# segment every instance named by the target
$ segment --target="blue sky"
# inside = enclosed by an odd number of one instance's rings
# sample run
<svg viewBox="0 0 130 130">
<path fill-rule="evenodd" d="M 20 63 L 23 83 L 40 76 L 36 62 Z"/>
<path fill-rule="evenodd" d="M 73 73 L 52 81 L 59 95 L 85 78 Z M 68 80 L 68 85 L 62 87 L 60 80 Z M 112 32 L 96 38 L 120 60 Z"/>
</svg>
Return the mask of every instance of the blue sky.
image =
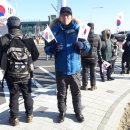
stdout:
<svg viewBox="0 0 130 130">
<path fill-rule="evenodd" d="M 69 6 L 72 8 L 73 16 L 80 18 L 86 24 L 91 21 L 95 23 L 95 31 L 96 33 L 100 33 L 103 29 L 110 28 L 113 33 L 116 32 L 116 23 L 117 17 L 120 12 L 122 13 L 125 21 L 125 24 L 126 30 L 130 30 L 130 13 L 129 15 L 130 9 L 129 11 L 130 5 L 130 0 L 67 0 L 67 6 Z M 46 20 L 44 21 L 48 20 L 48 16 L 52 14 L 57 14 L 55 10 L 53 8 L 51 4 L 52 3 L 56 8 L 57 4 L 57 0 L 8 0 L 11 5 L 16 9 L 17 15 L 19 17 L 22 19 L 27 20 L 33 20 L 35 19 Z"/>
</svg>

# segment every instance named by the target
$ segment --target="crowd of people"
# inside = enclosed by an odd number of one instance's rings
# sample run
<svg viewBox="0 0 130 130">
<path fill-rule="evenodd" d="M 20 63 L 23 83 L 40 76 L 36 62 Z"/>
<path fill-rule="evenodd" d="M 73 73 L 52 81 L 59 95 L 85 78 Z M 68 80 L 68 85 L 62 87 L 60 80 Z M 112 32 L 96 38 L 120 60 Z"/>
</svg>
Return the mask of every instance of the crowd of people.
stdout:
<svg viewBox="0 0 130 130">
<path fill-rule="evenodd" d="M 102 30 L 101 36 L 95 34 L 94 29 L 94 23 L 88 23 L 90 30 L 87 40 L 81 38 L 77 38 L 80 27 L 81 21 L 73 17 L 72 11 L 70 7 L 61 7 L 60 13 L 58 18 L 57 18 L 50 24 L 50 28 L 56 39 L 48 43 L 45 43 L 44 50 L 47 55 L 54 55 L 55 61 L 55 71 L 57 87 L 57 106 L 59 111 L 58 122 L 60 123 L 64 121 L 67 109 L 67 90 L 69 85 L 71 91 L 72 97 L 72 102 L 75 115 L 78 122 L 82 122 L 85 120 L 82 112 L 81 105 L 82 107 L 81 98 L 81 90 L 89 90 L 93 91 L 93 90 L 97 89 L 96 80 L 96 67 L 98 63 L 100 70 L 100 76 L 102 82 L 114 80 L 111 73 L 115 73 L 114 66 L 115 68 L 115 62 L 118 56 L 119 50 L 119 44 L 109 29 Z M 19 109 L 18 108 L 18 97 L 21 90 L 24 100 L 25 108 L 26 112 L 26 116 L 27 122 L 31 122 L 33 117 L 33 100 L 31 96 L 30 83 L 31 78 L 33 75 L 31 71 L 28 78 L 19 78 L 19 80 L 15 81 L 9 77 L 8 73 L 9 73 L 7 68 L 5 78 L 6 79 L 10 94 L 10 101 L 9 105 L 10 111 L 10 116 L 9 120 L 10 124 L 15 126 L 19 123 L 18 114 Z M 10 34 L 0 37 L 0 61 L 1 61 L 4 50 L 7 50 L 8 45 L 10 38 L 18 40 L 22 39 L 23 35 L 21 31 L 21 27 L 20 20 L 18 17 L 13 16 L 7 19 L 7 26 Z M 121 74 L 127 73 L 128 75 L 130 71 L 130 51 L 129 53 L 130 36 L 128 36 L 123 46 L 124 51 L 122 57 L 122 69 Z M 39 53 L 35 44 L 33 40 L 31 38 L 27 39 L 24 39 L 26 45 L 32 56 L 32 60 L 35 61 L 39 58 Z M 106 76 L 102 67 L 105 60 L 110 65 L 106 68 Z M 88 88 L 88 77 L 90 77 L 90 83 L 90 88 Z M 82 76 L 82 86 L 80 80 L 80 76 Z M 128 70 L 125 72 L 125 68 Z M 90 71 L 90 76 L 89 75 L 89 69 Z M 105 78 L 107 75 L 107 79 Z"/>
</svg>

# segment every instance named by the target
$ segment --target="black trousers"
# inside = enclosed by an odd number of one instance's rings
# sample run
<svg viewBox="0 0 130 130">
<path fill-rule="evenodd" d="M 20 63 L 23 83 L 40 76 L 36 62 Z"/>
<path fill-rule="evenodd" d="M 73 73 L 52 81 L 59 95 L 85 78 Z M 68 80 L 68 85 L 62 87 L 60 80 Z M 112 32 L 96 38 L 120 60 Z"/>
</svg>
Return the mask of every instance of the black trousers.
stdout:
<svg viewBox="0 0 130 130">
<path fill-rule="evenodd" d="M 90 68 L 90 84 L 91 86 L 95 86 L 96 84 L 96 60 L 93 61 L 93 60 L 82 59 L 81 61 L 82 67 L 82 84 L 83 86 L 87 86 L 88 84 L 89 70 Z"/>
<path fill-rule="evenodd" d="M 116 72 L 115 71 L 115 64 L 116 60 L 113 60 L 111 64 L 112 69 L 112 73 Z"/>
<path fill-rule="evenodd" d="M 33 111 L 33 100 L 31 96 L 31 92 L 30 90 L 31 84 L 31 80 L 29 80 L 29 81 L 17 83 L 15 83 L 7 81 L 8 89 L 9 87 L 10 97 L 10 101 L 9 105 L 10 111 L 10 116 L 11 118 L 15 118 L 18 117 L 19 107 L 19 94 L 21 91 L 24 101 L 25 110 L 26 110 L 25 112 L 27 116 L 30 115 L 32 115 Z"/>
<path fill-rule="evenodd" d="M 75 114 L 76 113 L 81 113 L 81 94 L 80 90 L 81 86 L 80 81 L 80 73 L 77 73 L 73 75 L 69 75 L 65 76 L 61 74 L 57 73 L 56 74 L 57 90 L 57 94 L 58 106 L 59 112 L 62 113 L 62 112 L 65 113 L 67 108 L 66 102 L 67 100 L 67 93 L 68 85 L 70 85 L 70 88 L 72 96 L 72 101 Z"/>
<path fill-rule="evenodd" d="M 122 55 L 122 63 L 121 61 L 122 72 L 127 73 L 129 73 L 130 69 L 130 57 L 129 53 L 123 52 Z"/>
</svg>

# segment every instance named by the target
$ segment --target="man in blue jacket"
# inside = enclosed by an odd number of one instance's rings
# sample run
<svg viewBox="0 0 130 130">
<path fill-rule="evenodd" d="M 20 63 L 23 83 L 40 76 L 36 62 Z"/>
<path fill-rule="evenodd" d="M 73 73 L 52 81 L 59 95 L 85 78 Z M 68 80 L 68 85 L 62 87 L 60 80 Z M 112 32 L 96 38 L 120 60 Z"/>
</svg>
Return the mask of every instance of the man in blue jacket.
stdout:
<svg viewBox="0 0 130 130">
<path fill-rule="evenodd" d="M 73 106 L 76 118 L 77 118 L 78 122 L 83 122 L 84 120 L 84 118 L 81 111 L 81 94 L 80 90 L 81 86 L 80 81 L 80 73 L 81 69 L 80 56 L 80 50 L 85 51 L 89 48 L 86 47 L 87 43 L 88 42 L 83 39 L 77 40 L 78 33 L 79 29 L 79 21 L 73 18 L 72 15 L 72 11 L 70 7 L 62 7 L 60 11 L 60 15 L 59 18 L 54 20 L 50 25 L 50 27 L 56 39 L 56 40 L 46 44 L 44 49 L 45 49 L 46 54 L 54 54 L 55 56 L 55 68 L 56 74 L 57 92 L 58 108 L 60 113 L 59 114 L 58 122 L 60 123 L 64 121 L 64 119 L 67 107 L 66 109 L 67 89 L 69 84 L 71 89 Z"/>
</svg>

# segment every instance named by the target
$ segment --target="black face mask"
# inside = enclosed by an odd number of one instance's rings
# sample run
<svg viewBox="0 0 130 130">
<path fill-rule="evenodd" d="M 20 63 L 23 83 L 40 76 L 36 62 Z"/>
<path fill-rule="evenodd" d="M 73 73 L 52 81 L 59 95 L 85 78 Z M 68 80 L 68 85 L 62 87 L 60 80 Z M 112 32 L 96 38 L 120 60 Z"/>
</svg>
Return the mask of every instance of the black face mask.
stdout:
<svg viewBox="0 0 130 130">
<path fill-rule="evenodd" d="M 110 34 L 107 34 L 107 39 L 111 38 L 110 37 Z"/>
</svg>

